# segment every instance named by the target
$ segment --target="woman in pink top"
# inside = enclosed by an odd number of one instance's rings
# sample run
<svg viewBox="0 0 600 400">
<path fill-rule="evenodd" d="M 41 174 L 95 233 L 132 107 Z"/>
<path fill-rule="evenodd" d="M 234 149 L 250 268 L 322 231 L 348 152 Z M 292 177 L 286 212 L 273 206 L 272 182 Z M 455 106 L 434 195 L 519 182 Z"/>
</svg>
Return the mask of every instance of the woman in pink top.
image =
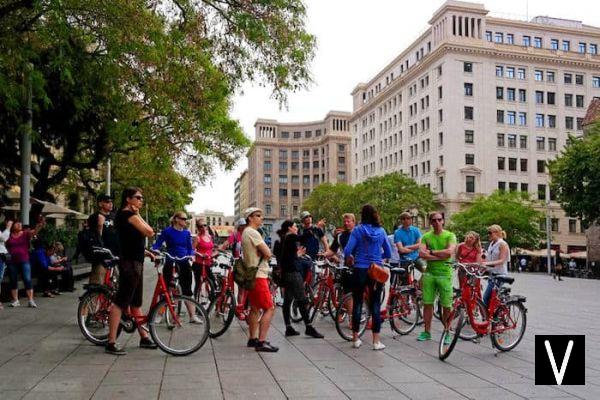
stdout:
<svg viewBox="0 0 600 400">
<path fill-rule="evenodd" d="M 469 231 L 465 236 L 464 242 L 459 244 L 456 249 L 456 260 L 459 262 L 468 264 L 473 263 L 482 263 L 482 249 L 479 234 L 473 231 Z M 462 283 L 464 272 L 461 268 L 458 273 L 459 283 Z M 475 284 L 479 292 L 480 290 L 480 282 L 478 279 Z"/>
<path fill-rule="evenodd" d="M 196 220 L 197 236 L 194 240 L 193 245 L 196 255 L 192 268 L 194 274 L 195 286 L 194 293 L 198 293 L 198 291 L 202 291 L 201 294 L 202 297 L 212 297 L 215 285 L 215 281 L 210 268 L 213 262 L 213 258 L 217 253 L 211 232 L 204 218 L 201 217 Z M 205 281 L 207 281 L 210 287 L 205 290 L 200 284 Z"/>
<path fill-rule="evenodd" d="M 34 308 L 38 308 L 33 298 L 33 291 L 31 277 L 31 265 L 29 261 L 29 250 L 31 240 L 35 235 L 43 227 L 43 220 L 33 229 L 23 229 L 22 222 L 15 222 L 11 228 L 9 237 L 5 244 L 9 255 L 8 268 L 10 280 L 10 284 L 12 301 L 9 305 L 14 308 L 20 306 L 18 299 L 18 275 L 20 270 L 28 299 L 28 306 Z"/>
</svg>

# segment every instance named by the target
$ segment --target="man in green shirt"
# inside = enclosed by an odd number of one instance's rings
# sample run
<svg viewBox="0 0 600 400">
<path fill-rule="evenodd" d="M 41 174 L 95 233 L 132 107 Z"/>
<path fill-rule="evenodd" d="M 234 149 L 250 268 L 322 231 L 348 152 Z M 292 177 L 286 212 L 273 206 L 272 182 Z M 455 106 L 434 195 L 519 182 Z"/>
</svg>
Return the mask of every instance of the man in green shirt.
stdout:
<svg viewBox="0 0 600 400">
<path fill-rule="evenodd" d="M 451 232 L 443 229 L 444 221 L 443 215 L 439 212 L 434 212 L 429 214 L 429 221 L 432 229 L 422 236 L 419 256 L 428 262 L 426 271 L 423 275 L 422 282 L 424 313 L 424 331 L 418 336 L 417 340 L 422 341 L 431 340 L 431 335 L 430 331 L 433 312 L 433 306 L 436 294 L 439 294 L 440 302 L 443 308 L 442 320 L 446 321 L 451 309 L 453 297 L 452 276 L 453 271 L 451 266 L 447 264 L 451 259 L 455 251 L 456 241 L 456 236 Z"/>
</svg>

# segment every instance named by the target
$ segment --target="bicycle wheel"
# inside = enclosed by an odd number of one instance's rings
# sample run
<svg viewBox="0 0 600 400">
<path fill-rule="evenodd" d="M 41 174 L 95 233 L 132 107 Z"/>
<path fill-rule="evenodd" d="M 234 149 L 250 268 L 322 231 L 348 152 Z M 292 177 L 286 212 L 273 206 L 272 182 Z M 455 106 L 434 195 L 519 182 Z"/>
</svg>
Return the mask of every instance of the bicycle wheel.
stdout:
<svg viewBox="0 0 600 400">
<path fill-rule="evenodd" d="M 291 303 L 291 307 L 290 318 L 292 322 L 297 323 L 302 321 L 302 316 L 300 312 L 299 305 L 294 298 Z M 307 305 L 309 316 L 312 314 L 313 302 L 314 293 L 312 288 L 309 284 L 305 284 L 305 291 L 308 301 Z"/>
<path fill-rule="evenodd" d="M 439 356 L 440 360 L 445 360 L 452 352 L 456 344 L 460 334 L 460 332 L 464 322 L 464 310 L 462 306 L 460 306 L 451 311 L 448 321 L 448 327 L 450 328 L 444 330 L 440 338 L 439 347 Z"/>
<path fill-rule="evenodd" d="M 352 341 L 352 321 L 353 301 L 352 294 L 348 292 L 340 301 L 335 314 L 335 325 L 337 331 L 342 338 L 348 341 Z M 358 336 L 362 337 L 366 329 L 370 316 L 368 304 L 363 304 L 359 324 Z"/>
<path fill-rule="evenodd" d="M 408 334 L 413 331 L 419 321 L 420 313 L 417 300 L 410 290 L 397 292 L 391 301 L 390 314 L 390 325 L 393 331 L 399 334 L 404 335 Z"/>
<path fill-rule="evenodd" d="M 327 301 L 327 306 L 329 314 L 335 323 L 335 316 L 337 308 L 339 305 L 339 301 L 343 298 L 344 294 L 342 286 L 335 285 L 333 290 L 330 294 Z"/>
<path fill-rule="evenodd" d="M 210 327 L 210 337 L 215 338 L 221 336 L 228 328 L 231 324 L 235 315 L 236 303 L 233 293 L 229 289 L 223 294 L 219 294 L 211 304 L 208 311 L 208 316 Z"/>
<path fill-rule="evenodd" d="M 202 279 L 195 289 L 194 298 L 198 302 L 207 310 L 210 306 L 211 301 L 215 298 L 215 289 L 213 281 L 209 279 Z"/>
<path fill-rule="evenodd" d="M 433 314 L 437 320 L 438 319 L 440 322 L 442 319 L 442 308 L 440 302 L 439 296 L 436 296 L 433 307 Z"/>
<path fill-rule="evenodd" d="M 470 323 L 468 315 L 465 313 L 464 321 L 459 335 L 462 340 L 472 340 L 477 339 L 478 335 L 473 328 Z M 478 299 L 473 309 L 473 318 L 474 322 L 480 324 L 484 324 L 487 320 L 487 310 L 485 306 L 482 301 Z"/>
<path fill-rule="evenodd" d="M 177 356 L 184 356 L 193 353 L 202 347 L 205 343 L 209 336 L 210 324 L 204 307 L 197 301 L 189 297 L 179 296 L 174 296 L 172 303 L 174 309 L 179 301 L 183 301 L 187 305 L 191 306 L 193 313 L 198 317 L 196 322 L 187 315 L 178 316 L 172 315 L 170 317 L 173 322 L 173 326 L 169 327 L 165 322 L 167 318 L 158 318 L 160 310 L 163 309 L 165 314 L 168 315 L 173 313 L 169 307 L 166 299 L 161 300 L 151 309 L 149 314 L 148 325 L 151 336 L 160 349 L 169 354 Z"/>
<path fill-rule="evenodd" d="M 79 327 L 83 335 L 87 340 L 96 345 L 102 345 L 107 342 L 109 329 L 108 323 L 108 319 L 111 302 L 109 292 L 98 288 L 87 291 L 79 300 L 77 319 Z"/>
<path fill-rule="evenodd" d="M 325 315 L 328 293 L 329 291 L 327 286 L 323 286 L 321 287 L 317 287 L 318 289 L 316 297 L 312 302 L 312 306 L 309 311 L 309 321 L 312 323 L 319 312 L 323 315 Z"/>
<path fill-rule="evenodd" d="M 501 351 L 509 351 L 516 347 L 523 337 L 526 329 L 526 308 L 521 302 L 514 300 L 508 302 L 504 305 L 502 305 L 495 311 L 492 322 L 492 327 L 491 340 L 494 347 Z M 497 330 L 503 330 L 500 332 L 493 332 Z"/>
</svg>

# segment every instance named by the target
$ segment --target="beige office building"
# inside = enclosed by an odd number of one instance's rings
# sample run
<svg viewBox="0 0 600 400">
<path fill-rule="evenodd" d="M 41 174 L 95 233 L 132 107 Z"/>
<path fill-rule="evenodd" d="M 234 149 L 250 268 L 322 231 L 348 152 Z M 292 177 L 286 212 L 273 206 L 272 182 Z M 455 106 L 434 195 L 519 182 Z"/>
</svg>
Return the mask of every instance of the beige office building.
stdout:
<svg viewBox="0 0 600 400">
<path fill-rule="evenodd" d="M 429 27 L 419 38 L 368 82 L 359 84 L 353 91 L 353 112 L 351 118 L 353 183 L 394 171 L 401 171 L 432 190 L 443 205 L 447 214 L 452 214 L 479 194 L 488 194 L 497 189 L 527 192 L 535 199 L 545 202 L 549 177 L 544 163 L 558 155 L 569 134 L 582 135 L 581 125 L 588 105 L 593 98 L 600 95 L 600 59 L 598 52 L 600 29 L 575 21 L 546 17 L 536 17 L 527 22 L 492 17 L 482 4 L 448 1 L 435 12 L 429 22 Z M 563 251 L 580 249 L 586 242 L 579 220 L 566 217 L 554 200 L 549 206 L 552 217 L 553 244 L 560 243 Z"/>
<path fill-rule="evenodd" d="M 248 154 L 248 206 L 262 208 L 265 213 L 264 225 L 267 232 L 271 232 L 274 224 L 284 219 L 297 217 L 301 211 L 302 202 L 308 197 L 313 188 L 322 183 L 349 182 L 350 131 L 348 122 L 350 114 L 346 112 L 331 111 L 320 121 L 293 123 L 282 123 L 275 120 L 258 119 L 255 124 L 255 140 Z"/>
<path fill-rule="evenodd" d="M 235 181 L 234 190 L 234 216 L 236 221 L 243 217 L 243 212 L 249 205 L 248 201 L 249 191 L 248 170 L 246 168 Z"/>
</svg>

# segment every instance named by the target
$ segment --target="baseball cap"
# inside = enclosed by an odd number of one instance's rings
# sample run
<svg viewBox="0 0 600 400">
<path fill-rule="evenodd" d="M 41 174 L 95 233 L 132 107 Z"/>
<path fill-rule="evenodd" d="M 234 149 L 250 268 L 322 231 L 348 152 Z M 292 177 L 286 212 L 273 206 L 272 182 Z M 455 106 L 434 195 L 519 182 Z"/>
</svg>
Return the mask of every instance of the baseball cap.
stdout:
<svg viewBox="0 0 600 400">
<path fill-rule="evenodd" d="M 110 195 L 104 194 L 100 194 L 97 198 L 97 202 L 112 201 L 113 199 Z"/>
<path fill-rule="evenodd" d="M 262 214 L 263 210 L 262 209 L 255 207 L 249 207 L 251 208 L 247 208 L 244 212 L 244 218 L 246 218 L 246 219 L 252 214 L 256 212 L 261 212 Z"/>
<path fill-rule="evenodd" d="M 312 216 L 310 212 L 306 211 L 303 211 L 300 215 L 300 219 L 302 220 L 306 218 L 307 217 Z"/>
<path fill-rule="evenodd" d="M 241 218 L 237 220 L 235 225 L 238 226 L 247 225 L 247 223 L 246 219 L 242 218 Z"/>
</svg>

